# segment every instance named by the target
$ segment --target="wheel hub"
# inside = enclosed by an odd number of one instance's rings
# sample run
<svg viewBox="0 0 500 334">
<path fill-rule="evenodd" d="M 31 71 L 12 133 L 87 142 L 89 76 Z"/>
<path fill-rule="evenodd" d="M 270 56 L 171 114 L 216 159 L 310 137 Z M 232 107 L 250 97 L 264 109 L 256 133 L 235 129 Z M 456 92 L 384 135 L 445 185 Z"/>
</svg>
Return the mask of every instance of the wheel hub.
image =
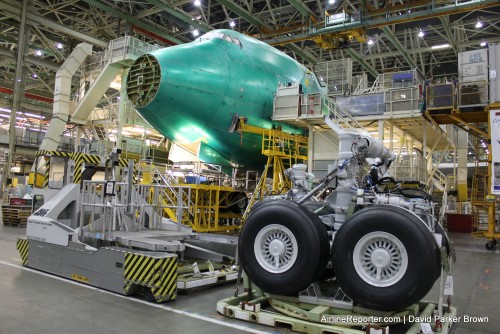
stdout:
<svg viewBox="0 0 500 334">
<path fill-rule="evenodd" d="M 387 250 L 385 249 L 376 249 L 371 255 L 371 261 L 374 266 L 378 268 L 384 268 L 388 266 L 391 260 L 391 256 Z"/>
<path fill-rule="evenodd" d="M 289 229 L 282 225 L 276 224 L 271 224 L 260 230 L 255 239 L 254 246 L 255 257 L 262 268 L 271 273 L 283 273 L 290 269 L 294 264 L 297 258 L 298 247 L 296 239 L 292 232 Z"/>
<path fill-rule="evenodd" d="M 275 239 L 269 243 L 269 250 L 270 254 L 274 257 L 277 256 L 281 256 L 284 254 L 286 247 L 283 241 L 281 240 Z"/>
<path fill-rule="evenodd" d="M 373 286 L 380 287 L 385 287 L 393 285 L 400 281 L 405 274 L 408 266 L 408 256 L 405 248 L 402 242 L 392 234 L 382 231 L 378 231 L 367 234 L 360 239 L 355 246 L 353 254 L 353 262 L 355 270 L 361 279 Z"/>
</svg>

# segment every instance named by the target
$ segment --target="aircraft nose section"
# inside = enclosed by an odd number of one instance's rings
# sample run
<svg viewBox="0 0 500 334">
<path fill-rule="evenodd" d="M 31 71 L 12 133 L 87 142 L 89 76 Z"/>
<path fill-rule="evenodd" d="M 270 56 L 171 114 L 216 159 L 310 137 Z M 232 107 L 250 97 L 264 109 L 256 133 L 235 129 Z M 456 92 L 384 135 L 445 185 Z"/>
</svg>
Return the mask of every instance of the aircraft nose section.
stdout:
<svg viewBox="0 0 500 334">
<path fill-rule="evenodd" d="M 127 79 L 127 94 L 130 101 L 135 108 L 141 108 L 146 106 L 151 103 L 157 94 L 159 89 L 161 78 L 161 67 L 157 58 L 150 54 L 144 54 L 137 59 L 131 67 Z"/>
</svg>

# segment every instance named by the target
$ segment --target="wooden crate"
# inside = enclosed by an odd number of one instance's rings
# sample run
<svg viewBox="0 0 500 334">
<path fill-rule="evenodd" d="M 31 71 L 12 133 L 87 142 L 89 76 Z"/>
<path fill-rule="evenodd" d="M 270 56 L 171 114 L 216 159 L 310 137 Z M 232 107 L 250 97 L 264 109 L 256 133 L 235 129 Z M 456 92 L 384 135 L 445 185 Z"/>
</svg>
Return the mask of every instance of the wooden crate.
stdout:
<svg viewBox="0 0 500 334">
<path fill-rule="evenodd" d="M 2 219 L 4 225 L 8 225 L 25 226 L 27 222 L 27 218 L 31 215 L 31 206 L 22 206 L 2 205 Z"/>
</svg>

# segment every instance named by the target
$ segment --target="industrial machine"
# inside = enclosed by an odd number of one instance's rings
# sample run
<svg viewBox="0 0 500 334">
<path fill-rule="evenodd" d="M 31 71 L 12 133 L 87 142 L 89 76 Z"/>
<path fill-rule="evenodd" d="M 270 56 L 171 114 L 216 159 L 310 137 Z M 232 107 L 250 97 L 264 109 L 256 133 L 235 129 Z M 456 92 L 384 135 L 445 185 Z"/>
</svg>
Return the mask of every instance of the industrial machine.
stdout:
<svg viewBox="0 0 500 334">
<path fill-rule="evenodd" d="M 230 236 L 205 236 L 193 233 L 192 229 L 181 224 L 182 217 L 190 208 L 190 186 L 167 186 L 155 183 L 143 184 L 134 182 L 135 174 L 134 161 L 120 158 L 120 149 L 115 148 L 108 157 L 79 153 L 71 153 L 55 151 L 39 151 L 46 162 L 47 188 L 34 188 L 35 212 L 28 218 L 26 239 L 18 239 L 17 248 L 25 266 L 126 295 L 137 293 L 143 294 L 147 300 L 161 302 L 176 299 L 177 289 L 186 289 L 228 281 L 236 278 L 237 272 L 228 260 L 223 264 L 216 262 L 234 257 L 238 240 Z M 223 253 L 202 247 L 208 242 L 221 245 Z M 49 175 L 64 175 L 62 183 L 57 186 Z M 175 212 L 177 221 L 163 217 L 166 210 Z M 100 179 L 92 180 L 93 174 L 105 172 Z M 63 162 L 59 167 L 54 157 Z M 201 263 L 187 261 L 190 257 Z M 205 263 L 207 259 L 213 262 Z"/>
<path fill-rule="evenodd" d="M 418 186 L 406 187 L 391 177 L 388 168 L 396 156 L 385 148 L 381 141 L 358 129 L 343 129 L 331 121 L 326 113 L 325 120 L 339 136 L 339 156 L 327 175 L 311 190 L 313 176 L 306 173 L 304 165 L 295 165 L 286 172 L 293 185 L 292 189 L 283 194 L 268 197 L 254 205 L 250 210 L 240 235 L 239 256 L 245 279 L 246 297 L 237 296 L 219 302 L 218 311 L 226 316 L 269 324 L 285 323 L 294 324 L 291 329 L 303 331 L 319 324 L 322 316 L 343 314 L 370 316 L 382 314 L 386 316 L 417 315 L 425 308 L 442 315 L 443 294 L 451 295 L 452 278 L 449 273 L 453 252 L 452 244 L 443 229 L 434 217 L 434 206 L 428 193 Z M 437 310 L 429 304 L 420 305 L 422 298 L 427 295 L 438 278 L 441 278 L 440 301 Z M 288 316 L 269 320 L 270 314 L 258 311 L 264 302 L 269 302 L 275 309 Z M 391 322 L 372 320 L 372 324 L 385 325 Z M 445 282 L 450 285 L 447 291 L 443 290 Z M 449 305 L 448 313 L 457 312 Z M 244 314 L 237 315 L 238 306 Z M 311 322 L 305 326 L 304 320 Z"/>
</svg>

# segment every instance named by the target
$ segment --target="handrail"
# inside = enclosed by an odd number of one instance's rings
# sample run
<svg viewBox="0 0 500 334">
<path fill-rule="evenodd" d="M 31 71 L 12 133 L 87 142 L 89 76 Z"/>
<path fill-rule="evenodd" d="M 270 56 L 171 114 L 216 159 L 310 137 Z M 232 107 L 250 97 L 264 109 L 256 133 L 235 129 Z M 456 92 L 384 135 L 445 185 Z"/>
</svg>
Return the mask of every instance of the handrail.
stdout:
<svg viewBox="0 0 500 334">
<path fill-rule="evenodd" d="M 336 123 L 335 125 L 339 127 L 339 129 L 346 128 L 344 127 L 351 128 L 358 128 L 363 130 L 367 130 L 351 116 L 348 111 L 336 103 L 335 103 L 333 99 L 329 98 L 325 98 L 324 101 L 328 110 L 329 114 L 325 119 L 328 125 L 328 119 Z M 342 126 L 343 123 L 346 126 Z"/>
</svg>

